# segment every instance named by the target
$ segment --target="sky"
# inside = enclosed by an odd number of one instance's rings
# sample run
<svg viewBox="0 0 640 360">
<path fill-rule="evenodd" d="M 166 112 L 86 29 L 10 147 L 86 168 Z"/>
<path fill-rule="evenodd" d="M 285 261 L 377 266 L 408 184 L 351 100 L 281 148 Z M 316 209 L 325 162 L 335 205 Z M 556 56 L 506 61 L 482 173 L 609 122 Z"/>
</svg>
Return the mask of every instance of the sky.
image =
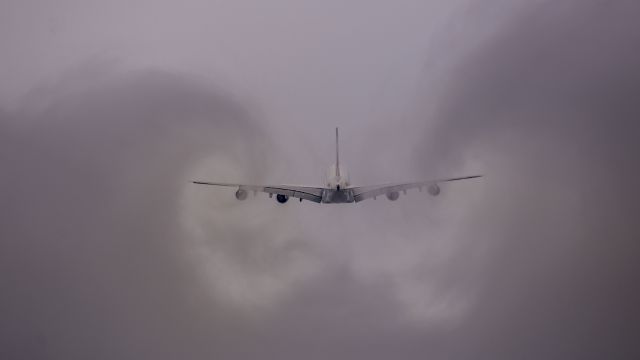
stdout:
<svg viewBox="0 0 640 360">
<path fill-rule="evenodd" d="M 193 359 L 388 359 L 568 359 L 638 359 L 640 227 L 637 223 L 640 171 L 638 164 L 640 31 L 638 2 L 585 0 L 539 1 L 271 1 L 22 1 L 4 0 L 0 5 L 0 334 L 0 358 Z M 482 173 L 483 179 L 443 185 L 438 198 L 414 191 L 394 202 L 382 198 L 349 205 L 320 205 L 310 202 L 279 204 L 262 193 L 239 203 L 231 190 L 195 186 L 190 179 L 248 183 L 321 185 L 322 175 L 333 160 L 333 130 L 341 129 L 341 163 L 349 167 L 352 183 L 363 185 Z"/>
</svg>

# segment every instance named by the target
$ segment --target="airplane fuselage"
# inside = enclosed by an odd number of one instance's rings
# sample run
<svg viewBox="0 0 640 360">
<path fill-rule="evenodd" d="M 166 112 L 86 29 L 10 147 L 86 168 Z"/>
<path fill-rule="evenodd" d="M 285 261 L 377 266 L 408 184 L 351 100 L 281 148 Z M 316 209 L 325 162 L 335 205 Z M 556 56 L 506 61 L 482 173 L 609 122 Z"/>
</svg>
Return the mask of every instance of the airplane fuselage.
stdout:
<svg viewBox="0 0 640 360">
<path fill-rule="evenodd" d="M 322 193 L 322 198 L 321 203 L 350 203 L 354 202 L 354 194 L 352 189 L 343 189 L 339 190 L 333 189 L 324 189 Z"/>
<path fill-rule="evenodd" d="M 353 190 L 348 188 L 350 184 L 348 174 L 345 168 L 341 166 L 338 169 L 338 165 L 333 165 L 327 170 L 326 184 L 327 188 L 322 191 L 322 203 L 350 203 L 354 202 L 354 197 Z"/>
</svg>

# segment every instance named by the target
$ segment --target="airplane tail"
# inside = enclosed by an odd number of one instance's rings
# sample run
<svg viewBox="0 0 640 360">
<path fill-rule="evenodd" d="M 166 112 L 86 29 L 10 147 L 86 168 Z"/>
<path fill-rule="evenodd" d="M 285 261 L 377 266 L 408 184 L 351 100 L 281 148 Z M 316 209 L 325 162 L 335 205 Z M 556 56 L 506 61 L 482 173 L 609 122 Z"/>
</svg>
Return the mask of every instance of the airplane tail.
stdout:
<svg viewBox="0 0 640 360">
<path fill-rule="evenodd" d="M 338 129 L 336 126 L 336 176 L 339 177 L 340 177 L 339 156 L 339 148 L 338 133 Z"/>
</svg>

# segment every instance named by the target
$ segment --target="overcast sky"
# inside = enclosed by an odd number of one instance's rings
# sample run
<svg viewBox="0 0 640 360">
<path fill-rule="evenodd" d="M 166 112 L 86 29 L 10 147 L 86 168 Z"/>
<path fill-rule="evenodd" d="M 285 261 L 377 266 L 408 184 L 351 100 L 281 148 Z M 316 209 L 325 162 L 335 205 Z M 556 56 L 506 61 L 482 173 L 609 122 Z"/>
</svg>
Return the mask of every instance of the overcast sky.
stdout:
<svg viewBox="0 0 640 360">
<path fill-rule="evenodd" d="M 181 1 L 4 1 L 0 3 L 0 344 L 0 358 L 191 359 L 427 359 L 635 359 L 639 357 L 640 313 L 638 212 L 640 87 L 640 6 L 634 1 L 471 1 Z M 385 198 L 348 205 L 324 205 L 293 201 L 281 206 L 264 194 L 237 202 L 231 190 L 198 187 L 188 182 L 193 178 L 234 182 L 321 185 L 322 175 L 333 159 L 333 127 L 341 128 L 341 162 L 348 166 L 353 184 L 362 185 L 483 173 L 484 179 L 443 185 L 439 198 L 414 191 L 392 203 Z"/>
</svg>

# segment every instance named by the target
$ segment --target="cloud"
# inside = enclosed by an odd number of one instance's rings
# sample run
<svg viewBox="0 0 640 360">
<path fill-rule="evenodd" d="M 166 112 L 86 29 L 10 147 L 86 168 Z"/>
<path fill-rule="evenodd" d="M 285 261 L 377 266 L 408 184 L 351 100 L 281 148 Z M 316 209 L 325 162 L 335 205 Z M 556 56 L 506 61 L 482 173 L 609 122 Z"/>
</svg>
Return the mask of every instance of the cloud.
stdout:
<svg viewBox="0 0 640 360">
<path fill-rule="evenodd" d="M 6 358 L 19 356 L 63 358 L 102 354 L 104 358 L 147 356 L 163 357 L 189 356 L 191 345 L 204 339 L 186 335 L 202 324 L 202 317 L 214 317 L 223 324 L 225 315 L 210 305 L 216 299 L 200 291 L 203 287 L 184 248 L 178 203 L 180 190 L 188 180 L 184 175 L 192 162 L 213 152 L 226 159 L 253 163 L 252 171 L 261 172 L 261 146 L 268 146 L 266 141 L 259 142 L 261 130 L 245 109 L 228 96 L 192 77 L 156 71 L 123 72 L 94 64 L 31 96 L 21 110 L 2 114 L 3 192 L 2 240 L 3 288 L 2 314 L 6 314 L 2 347 Z M 173 346 L 162 347 L 163 341 Z"/>
<path fill-rule="evenodd" d="M 393 204 L 382 199 L 349 207 L 291 203 L 283 207 L 265 199 L 237 202 L 231 191 L 193 186 L 187 182 L 196 177 L 225 181 L 288 182 L 311 155 L 324 159 L 312 150 L 299 149 L 300 135 L 260 114 L 246 101 L 199 78 L 176 72 L 123 70 L 109 62 L 92 62 L 61 75 L 58 81 L 31 91 L 16 108 L 0 110 L 1 215 L 0 222 L 1 315 L 0 357 L 63 358 L 325 358 L 374 359 L 391 358 L 633 358 L 639 293 L 635 284 L 638 228 L 635 222 L 638 175 L 636 160 L 639 109 L 634 94 L 638 83 L 637 6 L 633 1 L 604 5 L 599 2 L 567 1 L 562 4 L 496 1 L 468 7 L 443 28 L 426 61 L 424 84 L 413 116 L 361 130 L 368 147 L 344 152 L 357 182 L 396 176 L 404 166 L 420 176 L 483 171 L 483 181 L 447 185 L 438 199 L 414 195 Z M 322 104 L 322 93 L 332 91 L 318 84 L 309 102 Z M 412 128 L 411 141 L 400 139 L 400 126 Z M 300 124 L 314 134 L 327 124 Z"/>
<path fill-rule="evenodd" d="M 483 231 L 459 234 L 492 244 L 493 250 L 486 271 L 477 276 L 483 284 L 477 303 L 451 339 L 457 349 L 455 358 L 524 358 L 595 358 L 605 356 L 633 358 L 631 334 L 637 332 L 637 317 L 633 310 L 640 294 L 633 279 L 638 270 L 634 258 L 640 251 L 637 241 L 640 231 L 635 220 L 638 177 L 640 173 L 635 154 L 640 153 L 635 136 L 640 130 L 636 120 L 640 113 L 634 90 L 640 83 L 635 67 L 640 58 L 636 45 L 639 32 L 636 20 L 640 7 L 632 2 L 621 2 L 607 6 L 601 2 L 566 1 L 561 4 L 541 3 L 522 7 L 494 36 L 478 40 L 475 50 L 451 67 L 454 71 L 442 86 L 447 90 L 437 95 L 435 116 L 439 121 L 421 152 L 437 157 L 444 163 L 464 162 L 467 154 L 482 160 L 487 175 L 481 210 L 468 219 Z M 490 19 L 481 17 L 468 27 L 479 26 Z"/>
</svg>

